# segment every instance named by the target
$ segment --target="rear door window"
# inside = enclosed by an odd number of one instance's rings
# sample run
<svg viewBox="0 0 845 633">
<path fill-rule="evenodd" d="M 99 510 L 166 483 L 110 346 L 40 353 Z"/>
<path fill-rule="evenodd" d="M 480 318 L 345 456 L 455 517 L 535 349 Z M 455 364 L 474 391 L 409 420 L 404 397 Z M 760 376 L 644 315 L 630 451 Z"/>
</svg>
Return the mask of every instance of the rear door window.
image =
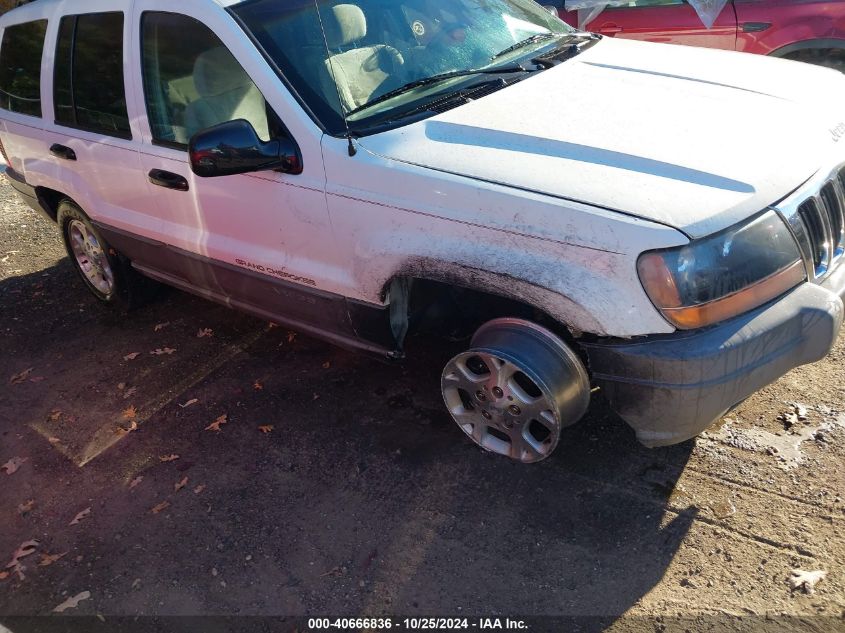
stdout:
<svg viewBox="0 0 845 633">
<path fill-rule="evenodd" d="M 54 84 L 55 117 L 57 123 L 120 138 L 131 138 L 127 109 L 123 68 L 123 14 L 119 12 L 107 12 L 64 17 L 60 24 L 56 52 Z"/>
<path fill-rule="evenodd" d="M 0 108 L 10 111 L 38 117 L 42 115 L 40 92 L 41 66 L 43 48 L 47 26 L 46 19 L 6 27 L 0 46 Z"/>
</svg>

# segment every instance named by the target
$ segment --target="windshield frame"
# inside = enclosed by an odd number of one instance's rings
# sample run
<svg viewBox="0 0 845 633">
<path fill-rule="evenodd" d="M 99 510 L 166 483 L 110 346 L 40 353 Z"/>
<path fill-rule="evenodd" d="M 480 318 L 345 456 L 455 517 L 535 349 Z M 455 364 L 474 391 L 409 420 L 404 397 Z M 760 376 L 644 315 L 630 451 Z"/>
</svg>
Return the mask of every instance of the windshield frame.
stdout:
<svg viewBox="0 0 845 633">
<path fill-rule="evenodd" d="M 349 136 L 362 137 L 403 126 L 436 115 L 437 112 L 420 110 L 420 105 L 436 100 L 449 94 L 456 94 L 493 81 L 486 71 L 502 66 L 518 64 L 529 59 L 547 54 L 551 51 L 561 47 L 561 41 L 585 35 L 550 13 L 549 17 L 559 22 L 560 31 L 549 31 L 554 37 L 537 42 L 536 46 L 521 47 L 504 55 L 500 58 L 491 59 L 491 63 L 478 69 L 480 73 L 461 76 L 428 86 L 421 86 L 412 92 L 420 92 L 417 97 L 397 107 L 385 109 L 380 108 L 372 115 L 353 121 L 349 121 L 349 112 L 340 113 L 320 98 L 307 100 L 278 62 L 272 51 L 267 49 L 264 44 L 239 12 L 264 0 L 244 0 L 227 4 L 224 8 L 249 39 L 303 110 L 322 132 L 336 138 L 344 138 Z M 502 89 L 547 68 L 541 67 L 527 69 L 518 79 L 503 83 Z M 319 6 L 324 0 L 314 0 L 314 7 L 319 13 Z M 316 90 L 312 84 L 306 80 L 305 87 L 309 90 Z M 287 59 L 281 51 L 276 51 L 283 60 Z M 392 98 L 386 103 L 396 100 Z"/>
</svg>

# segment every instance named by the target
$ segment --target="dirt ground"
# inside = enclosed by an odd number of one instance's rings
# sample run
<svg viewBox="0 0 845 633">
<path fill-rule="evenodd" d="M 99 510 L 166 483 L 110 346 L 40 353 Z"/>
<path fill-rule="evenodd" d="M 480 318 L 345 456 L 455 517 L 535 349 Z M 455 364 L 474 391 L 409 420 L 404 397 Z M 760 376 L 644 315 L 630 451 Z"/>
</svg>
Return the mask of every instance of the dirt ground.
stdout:
<svg viewBox="0 0 845 633">
<path fill-rule="evenodd" d="M 56 229 L 13 198 L 9 185 L 0 177 L 0 484 L 0 554 L 14 563 L 0 574 L 0 622 L 13 632 L 43 630 L 116 630 L 127 621 L 153 626 L 135 616 L 232 616 L 191 630 L 168 620 L 169 630 L 229 631 L 260 623 L 269 631 L 310 630 L 300 622 L 254 620 L 241 616 L 448 617 L 529 618 L 532 630 L 690 631 L 845 630 L 845 372 L 842 342 L 823 362 L 794 371 L 747 401 L 702 438 L 669 449 L 647 450 L 597 396 L 583 421 L 566 431 L 553 457 L 528 467 L 480 451 L 450 421 L 437 391 L 441 363 L 450 351 L 424 341 L 411 342 L 411 360 L 398 367 L 355 355 L 173 290 L 129 316 L 108 312 L 87 295 L 65 256 Z M 812 591 L 789 586 L 792 570 L 827 572 Z"/>
</svg>

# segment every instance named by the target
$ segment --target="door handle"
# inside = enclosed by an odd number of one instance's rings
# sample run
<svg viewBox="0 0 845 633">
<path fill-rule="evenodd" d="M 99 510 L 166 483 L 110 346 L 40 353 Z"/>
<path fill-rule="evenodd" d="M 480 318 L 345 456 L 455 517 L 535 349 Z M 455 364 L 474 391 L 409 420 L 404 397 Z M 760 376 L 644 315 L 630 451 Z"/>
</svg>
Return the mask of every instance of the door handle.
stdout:
<svg viewBox="0 0 845 633">
<path fill-rule="evenodd" d="M 189 186 L 188 181 L 183 177 L 174 173 L 157 169 L 152 169 L 148 175 L 149 180 L 152 184 L 166 188 L 173 189 L 179 191 L 189 191 Z"/>
<path fill-rule="evenodd" d="M 53 144 L 49 150 L 52 155 L 62 159 L 76 162 L 77 158 L 74 150 L 66 146 L 59 144 Z"/>
<path fill-rule="evenodd" d="M 598 33 L 611 36 L 619 33 L 623 31 L 623 28 L 615 24 L 611 23 L 606 23 L 599 27 L 597 30 Z"/>
</svg>

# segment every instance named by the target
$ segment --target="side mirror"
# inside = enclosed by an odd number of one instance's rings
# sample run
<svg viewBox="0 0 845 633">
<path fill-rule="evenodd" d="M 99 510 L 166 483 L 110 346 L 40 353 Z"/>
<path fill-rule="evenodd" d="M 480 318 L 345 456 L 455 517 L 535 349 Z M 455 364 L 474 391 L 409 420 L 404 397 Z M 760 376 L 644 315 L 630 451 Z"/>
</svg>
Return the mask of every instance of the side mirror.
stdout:
<svg viewBox="0 0 845 633">
<path fill-rule="evenodd" d="M 286 138 L 262 141 L 251 124 L 247 120 L 239 119 L 220 124 L 197 132 L 191 139 L 189 145 L 189 152 L 192 171 L 199 177 L 215 177 L 269 170 L 277 170 L 293 174 L 302 173 L 302 162 L 298 150 L 292 141 Z"/>
</svg>

